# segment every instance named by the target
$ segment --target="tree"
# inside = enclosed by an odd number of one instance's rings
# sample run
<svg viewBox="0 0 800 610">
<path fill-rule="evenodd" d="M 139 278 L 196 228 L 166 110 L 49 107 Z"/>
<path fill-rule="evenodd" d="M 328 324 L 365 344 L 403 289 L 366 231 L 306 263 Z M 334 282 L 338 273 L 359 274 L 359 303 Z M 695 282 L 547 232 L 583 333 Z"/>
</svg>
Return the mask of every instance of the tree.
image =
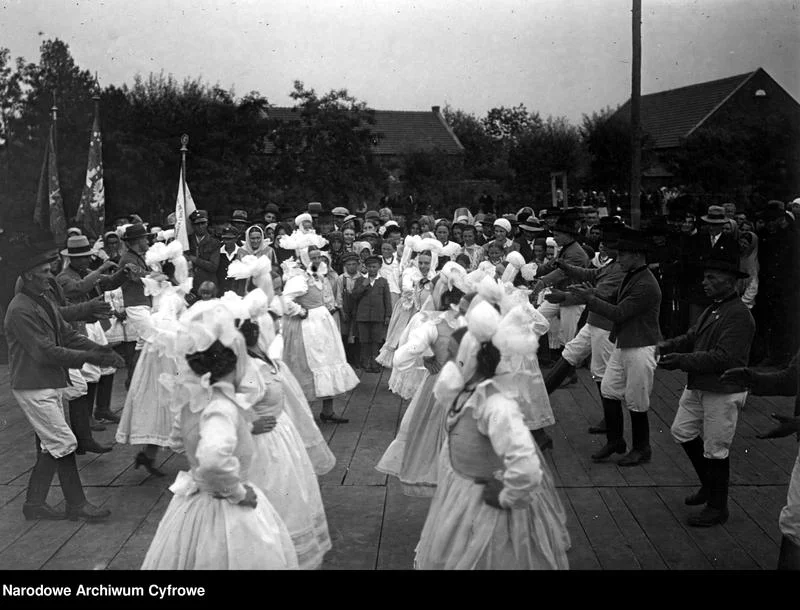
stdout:
<svg viewBox="0 0 800 610">
<path fill-rule="evenodd" d="M 503 144 L 487 133 L 484 121 L 469 113 L 454 109 L 448 105 L 444 107 L 443 115 L 446 121 L 464 147 L 464 170 L 466 175 L 474 179 L 482 179 L 503 180 L 508 178 L 508 169 L 507 160 L 503 152 Z"/>
<path fill-rule="evenodd" d="M 269 139 L 275 149 L 271 168 L 277 184 L 294 200 L 307 201 L 317 199 L 335 205 L 374 196 L 381 191 L 386 175 L 373 154 L 373 147 L 382 135 L 373 131 L 374 113 L 366 104 L 349 95 L 346 90 L 332 90 L 321 97 L 312 89 L 307 89 L 301 81 L 295 81 L 291 96 L 297 103 L 293 110 L 297 118 L 283 121 L 275 120 Z"/>
<path fill-rule="evenodd" d="M 583 166 L 584 156 L 579 130 L 563 117 L 549 117 L 540 127 L 531 129 L 521 136 L 510 152 L 509 164 L 514 173 L 513 190 L 518 194 L 527 198 L 531 196 L 541 200 L 546 197 L 550 187 L 550 172 L 555 171 L 564 171 L 579 177 Z"/>
<path fill-rule="evenodd" d="M 494 139 L 501 141 L 507 146 L 513 146 L 523 137 L 541 127 L 543 123 L 538 113 L 530 113 L 523 103 L 517 106 L 509 108 L 503 106 L 489 110 L 486 117 L 482 121 L 487 134 Z"/>
</svg>

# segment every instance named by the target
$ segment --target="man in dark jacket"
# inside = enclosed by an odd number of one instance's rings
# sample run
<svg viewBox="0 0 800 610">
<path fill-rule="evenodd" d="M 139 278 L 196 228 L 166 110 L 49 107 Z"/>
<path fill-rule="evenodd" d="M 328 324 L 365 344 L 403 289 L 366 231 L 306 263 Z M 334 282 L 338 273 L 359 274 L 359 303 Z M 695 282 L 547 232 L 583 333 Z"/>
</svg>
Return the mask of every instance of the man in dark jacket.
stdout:
<svg viewBox="0 0 800 610">
<path fill-rule="evenodd" d="M 725 372 L 721 379 L 723 383 L 741 384 L 749 388 L 754 395 L 765 396 L 795 396 L 793 417 L 773 413 L 772 417 L 778 422 L 777 426 L 765 433 L 757 435 L 759 439 L 769 439 L 782 438 L 795 433 L 800 440 L 800 351 L 787 366 L 778 372 L 757 371 L 744 367 L 733 368 Z M 800 454 L 799 452 L 792 471 L 787 497 L 787 502 L 780 514 L 779 525 L 783 537 L 778 562 L 778 570 L 800 570 Z"/>
<path fill-rule="evenodd" d="M 737 241 L 729 234 L 723 232 L 723 228 L 727 221 L 724 210 L 721 206 L 712 205 L 708 207 L 707 215 L 701 216 L 705 230 L 700 231 L 689 240 L 690 259 L 683 280 L 687 289 L 689 305 L 689 325 L 694 324 L 704 309 L 712 303 L 702 288 L 703 268 L 698 262 L 711 257 L 727 257 L 738 256 L 739 248 Z"/>
<path fill-rule="evenodd" d="M 194 231 L 189 237 L 189 254 L 185 257 L 193 264 L 193 291 L 196 295 L 200 285 L 206 281 L 211 281 L 216 285 L 218 281 L 217 272 L 220 262 L 220 243 L 208 233 L 208 213 L 204 210 L 195 210 L 190 216 Z"/>
<path fill-rule="evenodd" d="M 688 373 L 688 381 L 680 398 L 677 412 L 671 428 L 672 436 L 684 449 L 699 477 L 702 489 L 685 499 L 687 506 L 705 505 L 701 513 L 689 517 L 688 524 L 695 527 L 707 527 L 723 523 L 728 519 L 727 500 L 730 471 L 729 451 L 736 429 L 738 414 L 748 397 L 744 384 L 720 381 L 720 375 L 730 368 L 746 366 L 755 329 L 755 321 L 737 293 L 737 280 L 748 275 L 739 271 L 738 257 L 705 259 L 703 289 L 712 302 L 686 334 L 659 344 L 660 366 L 668 370 L 680 369 Z"/>
<path fill-rule="evenodd" d="M 366 259 L 367 276 L 357 279 L 352 294 L 352 298 L 355 305 L 355 319 L 357 326 L 362 358 L 362 366 L 366 372 L 381 372 L 381 368 L 375 360 L 381 343 L 385 340 L 386 332 L 392 313 L 391 295 L 388 283 L 386 279 L 378 275 L 382 262 L 382 257 L 373 255 Z"/>
<path fill-rule="evenodd" d="M 569 287 L 570 292 L 592 312 L 597 313 L 614 323 L 608 339 L 616 345 L 607 363 L 601 386 L 608 442 L 600 451 L 591 456 L 594 461 L 601 461 L 616 453 L 624 453 L 627 448 L 623 435 L 624 427 L 622 400 L 630 412 L 633 448 L 618 462 L 618 466 L 634 466 L 651 461 L 648 413 L 656 365 L 655 354 L 657 345 L 660 341 L 659 318 L 661 291 L 655 278 L 646 263 L 646 252 L 649 247 L 649 237 L 640 231 L 624 227 L 619 232 L 618 261 L 625 273 L 613 304 L 595 295 L 595 288 L 588 284 Z"/>
<path fill-rule="evenodd" d="M 30 477 L 23 512 L 27 519 L 83 519 L 88 521 L 106 518 L 111 512 L 94 506 L 87 501 L 82 487 L 75 457 L 77 442 L 65 419 L 62 404 L 65 392 L 70 386 L 69 368 L 77 369 L 87 362 L 100 366 L 121 367 L 125 362 L 108 346 L 100 346 L 74 331 L 63 319 L 57 307 L 48 297 L 51 275 L 50 267 L 54 250 L 20 258 L 19 271 L 22 277 L 21 291 L 14 297 L 5 316 L 4 325 L 9 345 L 9 369 L 12 394 L 36 433 L 37 460 Z M 66 513 L 58 512 L 45 502 L 56 470 L 65 497 Z"/>
</svg>

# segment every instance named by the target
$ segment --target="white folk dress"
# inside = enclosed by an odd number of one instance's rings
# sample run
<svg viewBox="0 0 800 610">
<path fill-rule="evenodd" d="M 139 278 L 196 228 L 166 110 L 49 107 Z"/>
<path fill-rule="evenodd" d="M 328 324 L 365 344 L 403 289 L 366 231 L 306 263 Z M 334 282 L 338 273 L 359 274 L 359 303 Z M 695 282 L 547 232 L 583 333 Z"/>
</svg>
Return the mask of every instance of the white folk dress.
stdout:
<svg viewBox="0 0 800 610">
<path fill-rule="evenodd" d="M 143 327 L 141 338 L 144 344 L 135 368 L 115 437 L 118 443 L 134 445 L 155 445 L 168 448 L 174 415 L 171 410 L 172 390 L 170 386 L 159 381 L 161 377 L 177 376 L 178 370 L 177 360 L 166 347 L 165 336 L 175 332 L 178 317 L 186 307 L 182 291 L 168 282 L 161 282 L 157 289 L 151 285 L 150 291 L 153 297 L 153 310 Z"/>
<path fill-rule="evenodd" d="M 379 472 L 396 477 L 400 480 L 405 495 L 429 497 L 433 495 L 437 482 L 437 459 L 444 440 L 444 409 L 434 396 L 433 389 L 439 374 L 428 376 L 418 388 L 404 415 L 396 437 L 389 446 L 376 467 Z M 440 367 L 448 361 L 448 348 L 451 335 L 460 325 L 460 320 L 450 312 L 435 312 L 430 319 L 413 332 L 408 341 L 395 352 L 395 366 L 400 369 L 419 365 L 426 356 L 434 356 Z"/>
<path fill-rule="evenodd" d="M 447 416 L 447 439 L 439 457 L 438 485 L 416 550 L 415 569 L 474 570 L 545 570 L 568 569 L 567 551 L 570 545 L 564 509 L 543 458 L 524 424 L 515 400 L 505 395 L 492 379 L 479 384 L 472 394 L 461 394 L 457 400 L 460 410 L 450 409 Z M 503 488 L 499 496 L 500 510 L 483 501 L 484 481 L 491 478 L 502 480 Z"/>
<path fill-rule="evenodd" d="M 285 522 L 297 552 L 298 561 L 300 569 L 317 569 L 331 545 L 325 513 L 316 474 L 301 438 L 290 416 L 285 410 L 285 396 L 278 368 L 259 358 L 251 357 L 249 363 L 251 367 L 242 385 L 245 389 L 252 385 L 255 394 L 260 397 L 254 402 L 252 409 L 254 418 L 271 416 L 276 418 L 277 424 L 271 431 L 254 436 L 255 452 L 250 470 L 250 480 L 260 487 Z"/>
<path fill-rule="evenodd" d="M 337 396 L 355 388 L 359 382 L 359 378 L 347 362 L 340 333 L 324 302 L 322 281 L 328 281 L 324 277 L 318 281 L 310 280 L 306 275 L 292 277 L 289 281 L 301 286 L 293 293 L 289 292 L 290 287 L 288 283 L 284 288 L 284 296 L 306 310 L 308 315 L 304 319 L 296 315 L 283 316 L 283 334 L 284 342 L 283 359 L 299 382 L 306 398 L 310 402 L 316 399 Z"/>
<path fill-rule="evenodd" d="M 244 499 L 254 452 L 254 442 L 251 433 L 251 419 L 241 404 L 229 382 L 219 382 L 209 387 L 205 376 L 202 387 L 180 411 L 177 419 L 176 450 L 184 449 L 189 462 L 190 470 L 180 472 L 170 489 L 174 495 L 159 525 L 142 565 L 142 570 L 263 570 L 296 569 L 298 564 L 294 545 L 284 522 L 261 490 L 251 484 L 257 498 L 257 507 L 242 506 L 237 503 Z"/>
</svg>

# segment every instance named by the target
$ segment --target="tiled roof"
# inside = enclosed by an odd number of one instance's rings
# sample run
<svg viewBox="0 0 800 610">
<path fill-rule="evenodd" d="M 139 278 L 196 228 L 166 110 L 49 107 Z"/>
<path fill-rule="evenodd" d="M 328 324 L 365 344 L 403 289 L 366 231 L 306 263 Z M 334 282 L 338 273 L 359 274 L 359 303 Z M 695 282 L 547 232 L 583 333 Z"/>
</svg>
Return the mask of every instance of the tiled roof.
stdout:
<svg viewBox="0 0 800 610">
<path fill-rule="evenodd" d="M 680 140 L 685 137 L 708 117 L 735 91 L 756 72 L 739 75 L 641 96 L 641 120 L 642 132 L 649 135 L 650 139 L 648 146 L 658 149 L 680 146 Z M 630 99 L 617 111 L 617 115 L 630 120 Z"/>
<path fill-rule="evenodd" d="M 396 111 L 374 110 L 375 125 L 370 126 L 372 131 L 383 135 L 375 147 L 375 153 L 379 155 L 400 155 L 410 152 L 440 150 L 448 154 L 461 154 L 465 150 L 458 139 L 448 126 L 437 108 L 429 111 Z M 288 107 L 272 107 L 267 110 L 270 117 L 282 120 L 298 120 L 298 114 Z"/>
</svg>

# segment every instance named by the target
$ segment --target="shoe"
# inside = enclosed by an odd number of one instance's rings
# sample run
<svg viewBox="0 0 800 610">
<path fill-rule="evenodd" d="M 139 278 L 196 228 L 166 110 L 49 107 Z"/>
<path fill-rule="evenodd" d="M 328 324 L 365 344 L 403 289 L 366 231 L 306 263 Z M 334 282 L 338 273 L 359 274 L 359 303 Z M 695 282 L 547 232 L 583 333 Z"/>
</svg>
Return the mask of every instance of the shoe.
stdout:
<svg viewBox="0 0 800 610">
<path fill-rule="evenodd" d="M 650 462 L 652 453 L 650 447 L 641 450 L 637 449 L 633 449 L 624 457 L 618 462 L 618 466 L 623 467 L 630 467 Z"/>
<path fill-rule="evenodd" d="M 25 503 L 23 506 L 23 513 L 26 520 L 63 520 L 67 518 L 66 512 L 61 512 L 56 510 L 46 503 L 40 504 L 38 505 Z"/>
<path fill-rule="evenodd" d="M 154 466 L 154 460 L 146 455 L 144 452 L 140 452 L 136 455 L 134 468 L 135 470 L 139 468 L 139 466 L 144 466 L 150 475 L 161 477 L 165 476 L 164 472 Z"/>
<path fill-rule="evenodd" d="M 90 424 L 90 427 L 91 431 L 98 432 L 104 431 L 106 430 L 106 426 L 98 422 L 93 420 Z"/>
<path fill-rule="evenodd" d="M 107 518 L 112 512 L 108 509 L 97 507 L 87 501 L 83 505 L 76 507 L 68 507 L 66 515 L 69 520 L 76 521 L 80 519 L 87 521 L 98 521 Z"/>
<path fill-rule="evenodd" d="M 699 491 L 691 495 L 686 497 L 684 501 L 685 505 L 689 506 L 693 506 L 706 504 L 709 498 L 710 494 L 709 490 L 703 486 Z"/>
<path fill-rule="evenodd" d="M 587 429 L 589 434 L 607 434 L 607 429 L 605 419 L 602 419 L 596 426 L 591 426 Z"/>
<path fill-rule="evenodd" d="M 627 446 L 624 440 L 621 440 L 616 442 L 607 442 L 605 446 L 601 450 L 596 453 L 591 455 L 591 459 L 595 461 L 601 461 L 606 459 L 614 454 L 622 454 L 626 452 Z"/>
<path fill-rule="evenodd" d="M 348 423 L 349 419 L 337 416 L 336 414 L 328 415 L 324 413 L 320 413 L 320 420 L 324 423 L 334 423 L 339 424 Z"/>
<path fill-rule="evenodd" d="M 83 442 L 79 442 L 76 452 L 77 454 L 82 455 L 87 452 L 100 454 L 112 451 L 113 445 L 103 445 L 92 439 L 91 441 Z"/>
<path fill-rule="evenodd" d="M 118 424 L 120 421 L 120 417 L 108 410 L 105 411 L 96 411 L 94 416 L 97 421 L 103 423 L 109 423 Z"/>
<path fill-rule="evenodd" d="M 729 514 L 727 508 L 718 509 L 707 505 L 700 513 L 690 516 L 687 520 L 688 525 L 694 527 L 711 527 L 715 525 L 723 524 L 728 520 Z"/>
</svg>

